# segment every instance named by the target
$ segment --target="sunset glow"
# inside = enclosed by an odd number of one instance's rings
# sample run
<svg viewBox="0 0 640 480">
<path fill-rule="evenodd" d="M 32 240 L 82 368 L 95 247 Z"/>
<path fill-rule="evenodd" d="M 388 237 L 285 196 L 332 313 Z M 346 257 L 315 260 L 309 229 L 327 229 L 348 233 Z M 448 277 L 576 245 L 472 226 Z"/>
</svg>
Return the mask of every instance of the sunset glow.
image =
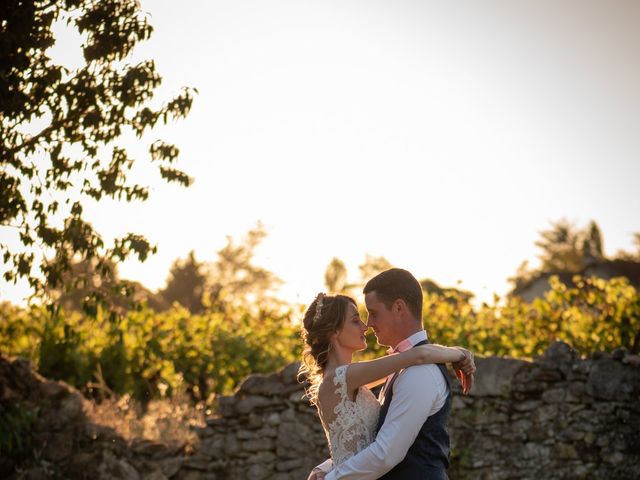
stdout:
<svg viewBox="0 0 640 480">
<path fill-rule="evenodd" d="M 163 287 L 172 261 L 194 249 L 199 260 L 213 260 L 229 234 L 237 239 L 261 220 L 270 234 L 259 249 L 256 263 L 275 272 L 285 282 L 280 295 L 290 302 L 308 303 L 323 287 L 323 271 L 334 256 L 344 260 L 354 281 L 366 254 L 385 257 L 392 263 L 445 286 L 461 286 L 485 301 L 508 290 L 507 279 L 524 259 L 535 263 L 535 240 L 550 221 L 565 217 L 583 227 L 592 218 L 602 227 L 607 255 L 631 247 L 632 233 L 640 230 L 640 115 L 640 2 L 523 2 L 307 1 L 188 1 L 146 0 L 141 3 L 155 29 L 152 39 L 135 51 L 133 62 L 152 57 L 164 79 L 159 95 L 176 93 L 183 85 L 199 89 L 189 118 L 160 129 L 140 140 L 132 136 L 124 140 L 133 155 L 147 156 L 149 143 L 159 136 L 180 146 L 179 166 L 196 180 L 189 189 L 166 185 L 142 170 L 134 174 L 152 187 L 149 201 L 138 204 L 102 203 L 86 209 L 96 228 L 109 239 L 132 231 L 146 235 L 158 248 L 158 253 L 143 264 L 131 260 L 120 267 L 121 277 L 137 280 L 153 290 Z M 80 38 L 64 32 L 63 25 L 54 53 L 71 68 L 81 62 Z M 17 303 L 27 293 L 26 286 L 0 284 L 0 296 Z"/>
</svg>

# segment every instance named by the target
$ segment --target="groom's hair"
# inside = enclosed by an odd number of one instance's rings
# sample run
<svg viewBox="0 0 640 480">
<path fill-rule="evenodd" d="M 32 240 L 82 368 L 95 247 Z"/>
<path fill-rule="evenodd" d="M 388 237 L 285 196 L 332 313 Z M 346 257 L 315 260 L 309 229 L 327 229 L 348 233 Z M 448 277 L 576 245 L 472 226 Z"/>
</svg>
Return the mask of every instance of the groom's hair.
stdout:
<svg viewBox="0 0 640 480">
<path fill-rule="evenodd" d="M 420 284 L 414 276 L 406 270 L 397 268 L 392 268 L 381 273 L 369 280 L 365 286 L 363 292 L 364 294 L 375 292 L 379 300 L 383 302 L 386 308 L 390 309 L 395 300 L 401 299 L 406 303 L 416 320 L 422 321 L 422 313 L 423 293 Z"/>
</svg>

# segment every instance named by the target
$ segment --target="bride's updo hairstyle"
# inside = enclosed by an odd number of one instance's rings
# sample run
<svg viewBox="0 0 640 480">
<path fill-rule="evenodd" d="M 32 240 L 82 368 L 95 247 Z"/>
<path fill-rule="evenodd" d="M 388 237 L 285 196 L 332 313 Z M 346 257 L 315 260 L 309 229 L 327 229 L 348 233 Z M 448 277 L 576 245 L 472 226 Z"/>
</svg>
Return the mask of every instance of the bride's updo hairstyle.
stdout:
<svg viewBox="0 0 640 480">
<path fill-rule="evenodd" d="M 326 366 L 331 348 L 331 336 L 343 327 L 349 303 L 357 307 L 356 303 L 352 298 L 340 294 L 332 296 L 320 293 L 309 306 L 306 311 L 303 319 L 302 338 L 304 342 L 301 365 L 298 374 L 299 381 L 306 377 L 309 385 L 305 390 L 312 404 L 316 405 L 319 386 Z"/>
</svg>

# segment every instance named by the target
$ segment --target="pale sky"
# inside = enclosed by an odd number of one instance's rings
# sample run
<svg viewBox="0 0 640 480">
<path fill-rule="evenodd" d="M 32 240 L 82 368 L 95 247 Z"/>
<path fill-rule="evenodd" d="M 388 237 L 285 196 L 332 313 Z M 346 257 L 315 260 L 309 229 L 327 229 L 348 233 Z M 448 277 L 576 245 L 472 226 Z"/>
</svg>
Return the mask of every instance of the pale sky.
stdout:
<svg viewBox="0 0 640 480">
<path fill-rule="evenodd" d="M 334 255 L 345 261 L 354 281 L 366 253 L 387 258 L 391 263 L 446 286 L 461 285 L 485 301 L 508 290 L 507 280 L 525 258 L 535 264 L 537 233 L 563 216 L 583 227 L 592 218 L 602 227 L 607 255 L 632 247 L 632 233 L 640 230 L 640 1 L 625 1 L 355 1 L 176 1 L 146 0 L 141 3 L 156 31 L 151 40 L 137 49 L 135 59 L 153 58 L 164 81 L 159 97 L 166 98 L 184 85 L 200 90 L 189 117 L 140 140 L 127 139 L 130 150 L 144 159 L 150 142 L 159 138 L 175 143 L 182 149 L 178 165 L 196 179 L 189 189 L 164 185 L 141 171 L 140 179 L 153 186 L 151 198 L 143 204 L 108 204 L 89 209 L 90 218 L 107 239 L 134 230 L 158 244 L 159 252 L 143 264 L 131 261 L 120 267 L 121 277 L 137 280 L 153 290 L 163 287 L 172 261 L 194 249 L 199 260 L 213 260 L 229 234 L 237 238 L 262 220 L 270 234 L 258 251 L 256 263 L 275 272 L 286 282 L 280 295 L 288 301 L 307 303 L 323 288 L 323 272 Z M 81 57 L 77 40 L 61 37 L 55 53 L 71 66 Z M 16 302 L 25 290 L 2 284 L 0 294 Z"/>
</svg>

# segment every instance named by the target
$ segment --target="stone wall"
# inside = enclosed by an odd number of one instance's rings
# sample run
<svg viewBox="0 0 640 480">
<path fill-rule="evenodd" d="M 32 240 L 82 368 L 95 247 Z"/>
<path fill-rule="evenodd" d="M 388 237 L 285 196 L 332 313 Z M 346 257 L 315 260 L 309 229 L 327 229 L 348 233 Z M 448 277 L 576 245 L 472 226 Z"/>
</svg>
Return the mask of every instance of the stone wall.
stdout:
<svg viewBox="0 0 640 480">
<path fill-rule="evenodd" d="M 494 357 L 477 359 L 477 382 L 470 396 L 462 396 L 456 384 L 450 428 L 453 448 L 450 475 L 452 479 L 551 479 L 586 478 L 640 479 L 640 357 L 620 351 L 581 360 L 567 344 L 557 342 L 541 357 L 532 362 Z M 208 426 L 200 432 L 202 443 L 198 453 L 184 463 L 183 468 L 201 472 L 204 478 L 243 478 L 285 480 L 304 479 L 312 467 L 329 456 L 324 435 L 315 412 L 302 397 L 302 389 L 295 379 L 297 365 L 293 364 L 276 374 L 249 377 L 234 396 L 220 398 L 220 417 L 208 419 Z"/>
<path fill-rule="evenodd" d="M 234 396 L 219 398 L 219 417 L 207 420 L 207 427 L 200 432 L 201 442 L 199 451 L 185 464 L 186 468 L 214 473 L 210 479 L 232 479 L 241 478 L 283 480 L 304 480 L 312 468 L 329 456 L 326 440 L 316 411 L 303 396 L 303 386 L 296 380 L 298 364 L 291 364 L 280 372 L 266 376 L 254 374 L 245 380 Z"/>
<path fill-rule="evenodd" d="M 8 358 L 0 355 L 0 478 L 10 480 L 83 479 L 100 480 L 165 480 L 178 474 L 186 458 L 183 449 L 139 438 L 127 441 L 112 428 L 95 422 L 88 415 L 93 405 L 79 392 L 63 382 L 44 378 L 35 372 L 28 361 L 18 358 Z M 188 476 L 190 472 L 186 468 L 183 475 Z M 26 423 L 26 418 L 34 419 Z"/>
<path fill-rule="evenodd" d="M 472 479 L 636 479 L 640 478 L 640 357 L 617 351 L 613 355 L 601 354 L 582 361 L 567 344 L 556 342 L 548 349 L 545 355 L 531 362 L 499 358 L 478 359 L 478 383 L 469 397 L 455 396 L 451 425 L 454 448 L 451 478 Z"/>
<path fill-rule="evenodd" d="M 581 359 L 566 344 L 557 342 L 544 355 L 532 362 L 501 358 L 477 358 L 477 382 L 470 396 L 462 396 L 455 382 L 453 409 L 450 425 L 453 446 L 450 473 L 451 479 L 640 479 L 640 357 L 622 351 Z M 302 396 L 303 389 L 296 379 L 297 364 L 293 364 L 275 374 L 249 376 L 233 396 L 219 398 L 217 414 L 207 419 L 206 426 L 196 428 L 200 441 L 195 454 L 173 450 L 164 445 L 141 439 L 126 441 L 108 428 L 91 422 L 85 414 L 87 403 L 78 392 L 60 382 L 54 382 L 38 376 L 25 361 L 0 358 L 0 410 L 16 403 L 39 412 L 31 440 L 39 461 L 24 471 L 17 460 L 0 456 L 0 478 L 84 478 L 142 480 L 250 479 L 296 480 L 305 478 L 312 467 L 329 456 L 325 438 L 315 411 Z"/>
</svg>

